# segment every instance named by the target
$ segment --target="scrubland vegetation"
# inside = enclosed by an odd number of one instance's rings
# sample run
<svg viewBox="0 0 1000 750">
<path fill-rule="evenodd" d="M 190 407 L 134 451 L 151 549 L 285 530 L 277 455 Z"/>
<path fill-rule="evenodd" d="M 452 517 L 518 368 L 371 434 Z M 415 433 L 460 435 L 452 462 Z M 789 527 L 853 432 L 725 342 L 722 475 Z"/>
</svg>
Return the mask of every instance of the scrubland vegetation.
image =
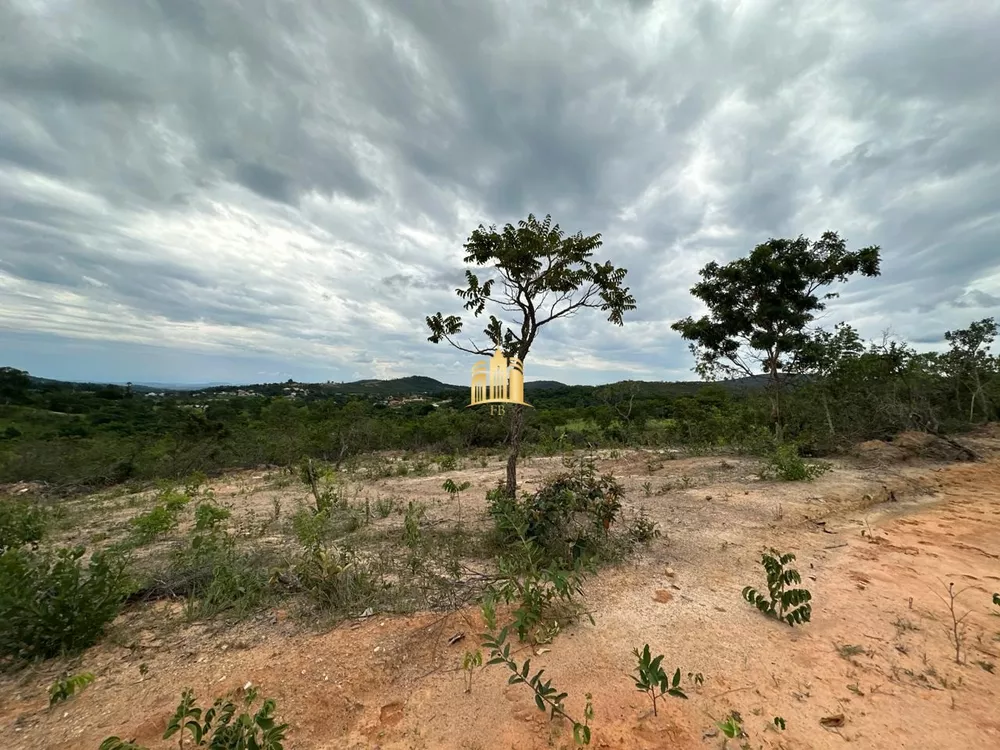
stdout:
<svg viewBox="0 0 1000 750">
<path fill-rule="evenodd" d="M 1000 358 L 989 353 L 998 325 L 990 318 L 946 334 L 947 352 L 921 353 L 892 336 L 865 344 L 847 322 L 825 331 L 812 325 L 832 283 L 879 273 L 877 247 L 852 252 L 831 232 L 819 241 L 771 240 L 729 266 L 707 265 L 692 292 L 711 309 L 703 319 L 678 321 L 673 328 L 691 343 L 699 374 L 730 381 L 683 384 L 627 382 L 601 387 L 563 386 L 529 390 L 533 410 L 512 408 L 505 419 L 465 409 L 467 392 L 445 389 L 399 407 L 320 386 L 300 386 L 292 399 L 273 386 L 248 387 L 255 395 L 222 396 L 219 390 L 149 396 L 131 389 L 38 382 L 9 367 L 0 372 L 0 477 L 11 497 L 0 497 L 0 668 L 13 672 L 46 659 L 76 657 L 105 637 L 118 615 L 163 601 L 181 602 L 186 621 L 237 622 L 278 606 L 316 627 L 377 614 L 479 607 L 485 628 L 460 659 L 468 693 L 482 668 L 508 669 L 510 685 L 523 685 L 540 711 L 570 724 L 573 743 L 587 746 L 600 732 L 591 695 L 568 695 L 518 650 L 550 643 L 588 613 L 585 590 L 597 570 L 643 555 L 653 544 L 665 544 L 670 531 L 622 501 L 626 491 L 616 475 L 597 471 L 593 451 L 650 448 L 651 475 L 674 455 L 723 454 L 753 460 L 760 480 L 810 482 L 831 470 L 828 462 L 855 444 L 912 430 L 930 433 L 973 458 L 960 433 L 1000 417 Z M 461 297 L 475 317 L 492 307 L 522 312 L 513 329 L 491 316 L 482 353 L 497 345 L 527 361 L 542 325 L 593 307 L 617 325 L 636 304 L 624 284 L 625 271 L 589 260 L 601 238 L 567 237 L 549 222 L 531 218 L 517 227 L 479 229 L 470 237 L 468 262 L 495 273 L 502 295 L 470 271 Z M 203 709 L 186 690 L 162 739 L 211 748 L 281 748 L 289 726 L 279 720 L 281 707 L 250 686 Z M 786 550 L 764 549 L 760 574 L 744 580 L 743 603 L 790 626 L 806 627 L 820 607 L 792 565 L 809 564 Z M 665 700 L 686 698 L 706 677 L 657 653 L 655 644 L 635 643 L 633 663 L 620 666 L 657 715 Z M 271 487 L 296 488 L 299 502 L 238 513 L 217 498 L 210 478 L 247 468 L 263 471 Z M 459 509 L 455 518 L 439 516 L 430 503 L 360 491 L 387 477 L 428 476 Z M 489 462 L 500 449 L 507 451 L 506 479 L 486 494 L 485 513 L 461 513 L 462 498 L 474 490 L 455 471 Z M 561 456 L 562 468 L 530 491 L 517 485 L 518 460 L 540 455 Z M 52 703 L 67 703 L 93 682 L 93 674 L 65 675 L 51 687 Z M 463 321 L 439 313 L 428 318 L 432 342 L 456 343 Z M 752 746 L 738 711 L 716 720 L 723 738 Z M 101 750 L 138 748 L 128 737 L 108 736 Z M 959 661 L 962 634 L 955 614 L 952 635 Z M 775 715 L 769 726 L 782 733 L 786 720 Z M 248 499 L 260 487 L 238 491 Z"/>
</svg>

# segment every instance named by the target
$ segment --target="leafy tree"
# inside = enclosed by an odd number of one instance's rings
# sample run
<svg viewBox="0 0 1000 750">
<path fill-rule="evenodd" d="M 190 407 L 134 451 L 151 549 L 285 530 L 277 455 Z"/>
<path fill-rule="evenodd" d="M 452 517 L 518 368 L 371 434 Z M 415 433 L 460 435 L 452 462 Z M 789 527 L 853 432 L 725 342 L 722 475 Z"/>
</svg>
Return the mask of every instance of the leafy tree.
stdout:
<svg viewBox="0 0 1000 750">
<path fill-rule="evenodd" d="M 990 418 L 989 404 L 984 387 L 983 373 L 989 366 L 989 350 L 998 332 L 998 325 L 993 317 L 973 322 L 968 328 L 945 332 L 945 338 L 950 344 L 947 360 L 953 371 L 957 388 L 963 381 L 971 394 L 969 405 L 969 422 L 973 421 L 976 401 L 978 400 L 985 420 Z"/>
<path fill-rule="evenodd" d="M 525 362 L 540 329 L 550 322 L 571 316 L 587 307 L 607 312 L 609 322 L 622 326 L 624 312 L 636 309 L 635 300 L 623 284 L 627 271 L 609 263 L 591 262 L 594 251 L 602 245 L 601 235 L 584 236 L 581 232 L 568 237 L 547 215 L 541 223 L 530 213 L 517 227 L 508 223 L 502 231 L 481 225 L 470 236 L 464 246 L 468 253 L 464 261 L 480 267 L 490 267 L 489 277 L 482 281 L 472 270 L 466 270 L 467 288 L 455 290 L 475 318 L 485 313 L 488 305 L 497 312 L 514 315 L 513 325 L 507 326 L 492 312 L 484 332 L 494 348 L 500 347 L 507 358 L 514 356 Z M 463 331 L 463 320 L 457 315 L 444 316 L 439 312 L 425 319 L 432 334 L 427 339 L 434 344 L 444 340 L 460 351 L 480 355 L 489 355 L 491 347 L 463 346 L 454 338 Z M 523 407 L 516 405 L 511 409 L 506 485 L 507 492 L 512 496 L 516 493 L 517 464 L 524 424 Z"/>
<path fill-rule="evenodd" d="M 0 367 L 0 401 L 6 404 L 15 404 L 23 402 L 31 385 L 31 380 L 27 372 L 10 367 Z"/>
<path fill-rule="evenodd" d="M 697 363 L 695 369 L 702 378 L 754 376 L 760 371 L 767 375 L 773 423 L 779 440 L 782 434 L 781 392 L 785 374 L 797 370 L 799 358 L 811 340 L 807 328 L 827 301 L 838 296 L 833 291 L 820 296 L 820 290 L 837 281 L 843 282 L 856 273 L 869 277 L 879 276 L 880 249 L 877 245 L 850 252 L 837 233 L 827 231 L 814 243 L 800 235 L 797 239 L 771 239 L 756 246 L 750 255 L 721 266 L 713 260 L 700 271 L 701 280 L 691 288 L 691 293 L 709 307 L 709 314 L 697 319 L 688 317 L 671 325 L 689 342 Z"/>
<path fill-rule="evenodd" d="M 820 329 L 805 343 L 798 363 L 801 370 L 816 375 L 818 380 L 817 386 L 829 433 L 833 436 L 836 432 L 829 406 L 829 394 L 848 361 L 855 361 L 864 351 L 864 347 L 856 330 L 846 323 L 838 323 L 832 332 Z"/>
</svg>

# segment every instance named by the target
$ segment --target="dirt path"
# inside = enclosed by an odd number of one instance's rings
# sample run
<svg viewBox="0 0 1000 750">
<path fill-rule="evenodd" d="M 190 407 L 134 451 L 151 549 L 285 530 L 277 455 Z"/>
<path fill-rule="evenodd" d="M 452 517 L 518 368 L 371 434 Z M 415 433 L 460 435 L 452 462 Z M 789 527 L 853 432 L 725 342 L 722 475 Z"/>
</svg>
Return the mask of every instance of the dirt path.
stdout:
<svg viewBox="0 0 1000 750">
<path fill-rule="evenodd" d="M 812 484 L 763 483 L 751 478 L 749 466 L 732 459 L 695 459 L 661 462 L 639 453 L 602 462 L 624 479 L 634 505 L 642 505 L 667 533 L 635 563 L 600 573 L 585 590 L 596 623 L 569 626 L 531 662 L 568 694 L 567 709 L 582 715 L 584 692 L 594 695 L 594 748 L 719 748 L 723 741 L 714 724 L 734 709 L 742 716 L 750 747 L 807 750 L 851 746 L 869 748 L 1000 748 L 1000 610 L 990 600 L 1000 586 L 1000 442 L 994 436 L 976 443 L 987 458 L 977 463 L 896 465 L 874 469 L 845 464 Z M 206 699 L 252 681 L 278 702 L 280 716 L 293 725 L 285 747 L 295 750 L 358 748 L 539 748 L 572 746 L 571 731 L 548 723 L 524 686 L 509 686 L 501 666 L 476 673 L 472 692 L 466 694 L 459 662 L 481 627 L 476 611 L 367 620 L 318 634 L 307 633 L 279 613 L 212 634 L 210 625 L 130 634 L 126 616 L 106 643 L 92 649 L 79 662 L 99 679 L 63 708 L 47 712 L 45 690 L 59 666 L 53 664 L 0 680 L 0 729 L 8 747 L 95 750 L 103 737 L 117 733 L 155 748 L 184 686 Z M 739 598 L 742 586 L 765 584 L 757 559 L 762 544 L 797 553 L 796 565 L 815 600 L 811 623 L 793 628 L 767 619 Z M 704 685 L 688 687 L 689 700 L 667 699 L 656 717 L 631 682 L 632 649 L 648 642 L 666 666 L 704 675 Z M 959 665 L 948 632 L 952 620 L 944 601 L 949 580 L 965 592 L 956 600 L 959 617 L 967 612 Z M 499 467 L 464 472 L 484 487 L 495 481 Z M 386 480 L 416 493 L 424 479 Z M 551 465 L 536 460 L 525 475 L 537 478 Z M 463 513 L 480 509 L 471 490 L 463 500 Z M 783 716 L 787 729 L 780 733 L 770 722 Z M 665 481 L 680 487 L 655 494 Z M 460 632 L 467 637 L 452 646 L 447 641 Z M 138 664 L 149 665 L 141 679 Z"/>
</svg>

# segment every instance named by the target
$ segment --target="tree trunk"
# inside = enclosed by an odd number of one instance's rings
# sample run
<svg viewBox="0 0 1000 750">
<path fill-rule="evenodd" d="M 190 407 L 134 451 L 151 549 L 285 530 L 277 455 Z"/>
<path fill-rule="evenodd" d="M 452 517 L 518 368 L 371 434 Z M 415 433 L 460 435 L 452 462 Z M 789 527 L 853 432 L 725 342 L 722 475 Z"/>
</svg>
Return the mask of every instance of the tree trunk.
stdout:
<svg viewBox="0 0 1000 750">
<path fill-rule="evenodd" d="M 832 421 L 832 417 L 829 408 L 826 392 L 821 390 L 821 399 L 830 435 L 833 436 L 835 433 L 835 429 Z"/>
<path fill-rule="evenodd" d="M 769 397 L 771 402 L 772 418 L 774 426 L 776 440 L 780 443 L 783 441 L 783 427 L 781 418 L 780 401 L 780 392 L 781 384 L 776 363 L 776 357 L 772 356 L 768 364 L 769 368 L 770 381 L 768 385 Z"/>
<path fill-rule="evenodd" d="M 517 490 L 517 465 L 521 443 L 524 422 L 522 405 L 512 405 L 509 433 L 509 444 L 510 450 L 507 463 L 506 480 L 506 490 L 509 497 L 515 498 Z"/>
</svg>

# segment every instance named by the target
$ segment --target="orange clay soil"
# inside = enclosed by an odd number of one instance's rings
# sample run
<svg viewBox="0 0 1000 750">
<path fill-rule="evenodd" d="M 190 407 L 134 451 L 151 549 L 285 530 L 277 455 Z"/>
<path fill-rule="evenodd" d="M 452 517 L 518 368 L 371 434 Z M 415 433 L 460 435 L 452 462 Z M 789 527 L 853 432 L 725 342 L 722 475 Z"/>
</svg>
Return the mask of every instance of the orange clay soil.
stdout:
<svg viewBox="0 0 1000 750">
<path fill-rule="evenodd" d="M 531 656 L 533 669 L 544 667 L 574 716 L 582 715 L 585 692 L 594 695 L 593 748 L 720 748 L 724 742 L 715 724 L 735 709 L 742 717 L 749 747 L 803 750 L 827 748 L 1000 748 L 1000 610 L 990 599 L 1000 588 L 1000 433 L 995 426 L 963 440 L 982 455 L 977 463 L 947 461 L 947 449 L 921 436 L 903 436 L 892 444 L 868 443 L 813 483 L 762 482 L 754 477 L 752 461 L 717 457 L 662 460 L 666 456 L 637 451 L 597 462 L 624 481 L 632 507 L 643 506 L 666 533 L 633 562 L 601 571 L 584 588 L 595 622 L 570 625 L 536 655 L 519 646 L 518 661 Z M 192 686 L 203 703 L 251 681 L 277 702 L 280 718 L 292 724 L 285 744 L 290 750 L 369 748 L 539 748 L 572 746 L 572 730 L 538 712 L 525 685 L 508 686 L 502 665 L 477 671 L 467 694 L 459 664 L 483 626 L 476 610 L 350 621 L 320 633 L 279 610 L 234 626 L 176 624 L 158 631 L 151 623 L 177 621 L 177 606 L 161 602 L 121 616 L 106 639 L 70 665 L 54 662 L 0 678 L 0 733 L 5 748 L 96 749 L 102 738 L 115 733 L 153 748 L 176 747 L 159 739 L 184 687 Z M 765 617 L 739 597 L 743 586 L 765 584 L 758 558 L 763 544 L 797 554 L 796 566 L 814 597 L 812 622 L 794 629 Z M 689 700 L 665 698 L 654 718 L 648 700 L 632 685 L 633 649 L 646 643 L 665 656 L 664 666 L 705 676 L 699 687 L 684 680 Z M 415 499 L 435 495 L 435 513 L 450 513 L 438 477 L 380 479 L 367 487 Z M 97 679 L 86 691 L 50 712 L 45 689 L 62 669 L 95 672 Z M 466 519 L 483 513 L 482 491 L 503 475 L 501 462 L 447 474 L 475 482 L 461 500 Z M 948 581 L 958 589 L 957 614 L 964 617 L 957 664 L 946 597 Z M 559 465 L 554 459 L 532 459 L 523 470 L 526 488 Z M 253 479 L 242 473 L 214 483 L 219 496 Z M 785 718 L 785 732 L 772 727 L 774 716 Z M 679 488 L 656 493 L 666 481 Z"/>
</svg>

